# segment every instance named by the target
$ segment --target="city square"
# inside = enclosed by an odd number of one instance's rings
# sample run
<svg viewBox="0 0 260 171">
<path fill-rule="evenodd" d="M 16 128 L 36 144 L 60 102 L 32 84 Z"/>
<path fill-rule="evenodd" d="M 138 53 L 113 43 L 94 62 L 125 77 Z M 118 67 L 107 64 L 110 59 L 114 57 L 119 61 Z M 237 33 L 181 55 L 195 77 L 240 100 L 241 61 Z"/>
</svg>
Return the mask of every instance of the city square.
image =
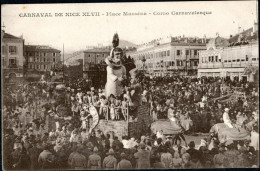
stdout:
<svg viewBox="0 0 260 171">
<path fill-rule="evenodd" d="M 240 2 L 231 4 L 239 8 L 244 3 L 251 5 L 250 9 L 243 11 L 245 18 L 239 19 L 236 9 L 230 13 L 228 9 L 215 2 L 219 11 L 231 15 L 222 21 L 227 27 L 208 30 L 200 25 L 199 31 L 188 24 L 194 18 L 178 22 L 184 29 L 177 32 L 170 29 L 160 30 L 160 26 L 143 18 L 144 27 L 139 30 L 132 26 L 126 29 L 124 24 L 110 28 L 114 22 L 130 23 L 136 22 L 137 16 L 116 15 L 119 17 L 136 17 L 132 20 L 108 19 L 102 18 L 90 19 L 85 23 L 72 17 L 80 17 L 80 7 L 75 5 L 79 12 L 65 10 L 66 13 L 75 14 L 66 19 L 56 20 L 52 10 L 46 12 L 47 17 L 42 20 L 45 25 L 62 21 L 60 26 L 53 24 L 54 28 L 44 27 L 36 32 L 33 27 L 28 31 L 11 28 L 11 16 L 22 14 L 17 22 L 17 26 L 23 28 L 29 20 L 27 14 L 19 12 L 21 6 L 4 8 L 1 34 L 2 56 L 2 154 L 3 170 L 117 170 L 146 169 L 259 168 L 259 71 L 258 10 L 255 2 Z M 189 12 L 183 12 L 183 18 L 193 15 L 201 15 L 205 17 L 215 14 L 210 10 L 199 13 L 195 7 Z M 97 5 L 92 7 L 94 12 L 88 12 L 90 17 L 117 17 L 106 15 L 107 11 L 97 11 Z M 170 14 L 161 23 L 165 27 L 169 17 L 176 16 L 167 12 L 161 12 Z M 62 23 L 79 22 L 79 26 L 66 26 Z M 159 22 L 164 15 L 148 18 Z M 136 10 L 155 7 L 145 4 Z M 145 17 L 159 13 L 147 11 Z M 130 37 L 125 29 L 135 30 Z M 84 33 L 71 28 L 83 29 L 89 30 Z M 123 5 L 122 9 L 127 11 L 132 6 L 128 4 L 129 8 Z M 160 3 L 162 9 L 166 9 L 167 4 Z M 209 22 L 215 25 L 221 25 L 215 20 Z M 122 14 L 124 12 L 116 11 L 112 14 Z M 37 19 L 33 18 L 33 23 L 38 23 Z M 35 5 L 35 9 L 42 7 Z M 73 30 L 68 33 L 66 29 Z M 250 10 L 256 10 L 252 14 Z"/>
</svg>

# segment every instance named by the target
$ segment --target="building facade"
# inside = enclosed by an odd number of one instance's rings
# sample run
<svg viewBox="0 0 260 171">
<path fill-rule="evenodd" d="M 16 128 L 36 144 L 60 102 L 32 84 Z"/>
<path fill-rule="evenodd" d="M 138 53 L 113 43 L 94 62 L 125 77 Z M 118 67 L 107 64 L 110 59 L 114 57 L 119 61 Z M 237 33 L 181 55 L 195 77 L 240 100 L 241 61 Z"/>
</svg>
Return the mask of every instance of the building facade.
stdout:
<svg viewBox="0 0 260 171">
<path fill-rule="evenodd" d="M 198 53 L 199 50 L 206 50 L 206 43 L 207 39 L 190 38 L 182 37 L 169 37 L 162 39 L 154 40 L 150 42 L 137 47 L 137 51 L 128 52 L 126 56 L 131 56 L 135 61 L 136 66 L 141 70 L 145 70 L 152 76 L 161 76 L 178 74 L 183 75 L 193 75 L 197 73 L 197 67 L 199 62 Z"/>
<path fill-rule="evenodd" d="M 61 62 L 61 57 L 60 50 L 55 49 L 48 46 L 34 45 L 25 45 L 24 55 L 26 60 L 26 70 L 27 68 L 26 75 L 28 77 L 32 77 L 36 76 L 36 77 L 43 74 L 49 73 L 59 66 Z"/>
<path fill-rule="evenodd" d="M 2 29 L 1 34 L 1 43 L 2 47 L 1 51 L 2 65 L 2 73 L 3 71 L 2 77 L 4 82 L 15 82 L 19 80 L 22 80 L 24 76 L 24 64 L 25 60 L 24 55 L 24 39 L 21 37 L 17 37 L 10 34 L 6 33 Z"/>
<path fill-rule="evenodd" d="M 199 60 L 198 73 L 198 77 L 206 76 L 207 77 L 228 77 L 232 80 L 235 79 L 242 80 L 246 80 L 253 81 L 258 72 L 259 61 L 258 46 L 258 41 L 254 40 L 247 42 L 241 42 L 238 44 L 237 42 L 235 46 L 228 45 L 231 43 L 229 40 L 219 37 L 215 37 L 217 38 L 211 39 L 207 45 L 207 50 L 199 52 Z M 247 69 L 253 70 L 250 73 L 246 72 Z M 252 34 L 249 35 L 252 37 Z"/>
<path fill-rule="evenodd" d="M 107 47 L 103 47 L 105 48 L 95 48 L 84 51 L 83 66 L 83 78 L 85 79 L 92 80 L 94 86 L 99 84 L 104 85 L 106 81 L 106 69 L 105 58 L 110 55 L 111 48 Z"/>
</svg>

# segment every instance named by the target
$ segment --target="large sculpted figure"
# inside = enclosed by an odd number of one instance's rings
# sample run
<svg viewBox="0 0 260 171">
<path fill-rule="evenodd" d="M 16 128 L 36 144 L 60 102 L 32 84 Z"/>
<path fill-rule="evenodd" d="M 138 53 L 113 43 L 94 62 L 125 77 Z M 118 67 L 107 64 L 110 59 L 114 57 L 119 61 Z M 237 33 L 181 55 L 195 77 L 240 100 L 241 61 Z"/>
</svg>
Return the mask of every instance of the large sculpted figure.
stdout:
<svg viewBox="0 0 260 171">
<path fill-rule="evenodd" d="M 105 60 L 106 64 L 108 65 L 107 68 L 107 82 L 105 88 L 105 93 L 106 97 L 108 97 L 112 94 L 115 96 L 120 96 L 123 90 L 122 81 L 125 79 L 126 75 L 126 71 L 125 67 L 121 64 L 121 57 L 123 56 L 123 52 L 121 48 L 117 47 L 119 43 L 119 39 L 117 34 L 115 34 L 113 38 L 113 48 L 111 51 L 110 56 L 108 56 Z"/>
</svg>

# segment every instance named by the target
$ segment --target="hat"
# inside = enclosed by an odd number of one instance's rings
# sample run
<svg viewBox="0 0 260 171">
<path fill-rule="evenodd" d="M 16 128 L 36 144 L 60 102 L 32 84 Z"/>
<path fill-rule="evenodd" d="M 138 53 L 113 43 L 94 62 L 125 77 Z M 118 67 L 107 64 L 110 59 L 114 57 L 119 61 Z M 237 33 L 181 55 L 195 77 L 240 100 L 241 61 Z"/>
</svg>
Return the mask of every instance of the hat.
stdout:
<svg viewBox="0 0 260 171">
<path fill-rule="evenodd" d="M 95 146 L 93 150 L 93 152 L 98 152 L 98 148 Z"/>
<path fill-rule="evenodd" d="M 33 129 L 34 128 L 30 127 L 29 130 L 32 131 Z"/>
<path fill-rule="evenodd" d="M 109 149 L 109 152 L 105 154 L 109 155 L 113 155 L 114 154 L 114 150 L 113 149 Z"/>
<path fill-rule="evenodd" d="M 173 137 L 169 135 L 167 136 L 165 137 L 167 138 L 171 138 Z"/>
<path fill-rule="evenodd" d="M 140 143 L 140 145 L 139 145 L 141 149 L 145 149 L 146 145 L 144 143 Z"/>
<path fill-rule="evenodd" d="M 90 142 L 89 142 L 86 144 L 87 148 L 93 148 L 93 144 Z"/>
<path fill-rule="evenodd" d="M 225 144 L 225 146 L 229 146 L 229 145 L 233 144 L 233 140 L 227 140 Z"/>
<path fill-rule="evenodd" d="M 67 87 L 67 90 L 70 91 L 70 87 Z"/>
<path fill-rule="evenodd" d="M 94 87 L 91 87 L 91 91 L 94 91 L 95 90 Z"/>
<path fill-rule="evenodd" d="M 147 90 L 144 90 L 142 95 L 144 96 L 149 92 Z"/>
<path fill-rule="evenodd" d="M 74 92 L 76 90 L 72 89 L 71 88 L 71 92 Z"/>
<path fill-rule="evenodd" d="M 77 91 L 81 91 L 81 88 L 78 88 Z"/>
<path fill-rule="evenodd" d="M 126 155 L 123 151 L 121 154 L 121 158 L 126 158 Z"/>
<path fill-rule="evenodd" d="M 195 143 L 196 142 L 192 141 L 189 143 L 189 147 L 195 147 Z"/>
<path fill-rule="evenodd" d="M 227 112 L 230 110 L 227 108 L 225 108 L 224 111 Z"/>
</svg>

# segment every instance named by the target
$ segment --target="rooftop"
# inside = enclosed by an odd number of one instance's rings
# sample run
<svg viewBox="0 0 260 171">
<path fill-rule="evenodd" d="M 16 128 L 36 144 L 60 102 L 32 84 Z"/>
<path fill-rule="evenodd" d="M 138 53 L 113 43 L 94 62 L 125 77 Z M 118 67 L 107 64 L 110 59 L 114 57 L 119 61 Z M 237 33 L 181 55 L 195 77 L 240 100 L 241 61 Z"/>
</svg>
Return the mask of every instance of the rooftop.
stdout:
<svg viewBox="0 0 260 171">
<path fill-rule="evenodd" d="M 231 37 L 228 39 L 229 43 L 234 43 L 239 42 L 239 36 L 241 36 L 240 42 L 241 41 L 246 41 L 257 40 L 257 32 L 253 32 L 253 27 L 248 29 L 244 31 L 243 30 L 240 34 L 236 34 L 236 35 Z"/>
<path fill-rule="evenodd" d="M 108 48 L 96 48 L 92 49 L 89 49 L 84 51 L 84 53 L 110 53 L 110 50 L 112 49 Z"/>
<path fill-rule="evenodd" d="M 59 52 L 57 53 L 62 52 L 60 50 L 53 48 L 49 46 L 41 45 L 25 45 L 25 50 L 28 51 L 34 51 L 38 50 L 45 51 L 50 51 Z"/>
<path fill-rule="evenodd" d="M 13 35 L 6 33 L 4 33 L 3 36 L 4 39 L 21 39 L 22 40 L 24 38 L 17 37 Z"/>
</svg>

